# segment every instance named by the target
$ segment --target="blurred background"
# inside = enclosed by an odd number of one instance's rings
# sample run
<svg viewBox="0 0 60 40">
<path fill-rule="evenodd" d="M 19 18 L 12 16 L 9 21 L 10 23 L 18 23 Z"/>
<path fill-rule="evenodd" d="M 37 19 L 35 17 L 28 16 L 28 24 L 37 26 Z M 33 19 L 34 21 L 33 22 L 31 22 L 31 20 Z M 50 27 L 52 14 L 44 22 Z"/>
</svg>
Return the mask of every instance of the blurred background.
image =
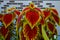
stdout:
<svg viewBox="0 0 60 40">
<path fill-rule="evenodd" d="M 8 10 L 7 9 L 12 7 L 16 7 L 16 9 L 19 9 L 17 10 L 22 11 L 25 7 L 29 5 L 30 2 L 32 2 L 36 5 L 35 6 L 42 9 L 51 7 L 55 8 L 58 12 L 60 17 L 60 1 L 6 1 L 8 0 L 4 1 L 1 0 L 0 3 L 0 15 L 2 13 L 3 14 L 8 13 L 4 10 Z M 58 33 L 58 39 L 56 40 L 59 40 L 60 38 L 60 28 L 57 24 L 57 28 L 56 26 Z M 0 26 L 1 28 L 2 24 L 0 21 Z M 16 20 L 15 19 L 13 23 L 15 24 Z M 11 40 L 14 40 L 14 38 L 12 36 L 13 39 Z M 14 26 L 15 26 L 15 25 L 14 24 Z M 15 32 L 14 31 L 14 33 L 15 33 Z"/>
</svg>

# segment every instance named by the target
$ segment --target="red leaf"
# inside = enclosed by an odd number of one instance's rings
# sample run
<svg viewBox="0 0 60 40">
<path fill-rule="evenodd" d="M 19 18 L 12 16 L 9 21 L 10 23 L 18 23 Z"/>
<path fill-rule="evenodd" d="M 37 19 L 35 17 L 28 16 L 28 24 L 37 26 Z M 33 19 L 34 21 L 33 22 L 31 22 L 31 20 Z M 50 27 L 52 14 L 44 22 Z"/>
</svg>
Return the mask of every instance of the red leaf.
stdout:
<svg viewBox="0 0 60 40">
<path fill-rule="evenodd" d="M 50 11 L 45 9 L 43 12 L 44 18 L 45 19 L 47 19 L 50 15 Z"/>
<path fill-rule="evenodd" d="M 20 34 L 21 38 L 21 40 L 26 40 L 26 36 L 25 38 L 23 32 L 21 32 L 21 36 Z"/>
<path fill-rule="evenodd" d="M 0 14 L 0 20 L 2 20 L 3 16 L 4 15 Z"/>
<path fill-rule="evenodd" d="M 56 9 L 52 8 L 51 9 L 53 14 L 58 15 L 58 13 Z"/>
<path fill-rule="evenodd" d="M 35 26 L 32 30 L 31 27 L 27 24 L 26 24 L 23 30 L 24 35 L 28 37 L 26 38 L 30 38 L 28 39 L 30 40 L 36 37 L 37 36 L 38 28 Z"/>
<path fill-rule="evenodd" d="M 34 8 L 40 12 L 43 12 L 39 9 L 41 8 Z"/>
<path fill-rule="evenodd" d="M 33 10 L 31 10 L 26 13 L 26 18 L 29 23 L 31 23 L 31 24 L 33 27 L 35 23 L 36 24 L 39 19 L 39 13 Z"/>
<path fill-rule="evenodd" d="M 44 23 L 44 19 L 42 18 L 40 22 L 41 25 L 45 24 Z"/>
<path fill-rule="evenodd" d="M 29 7 L 28 7 L 23 10 L 24 11 L 29 10 Z"/>
<path fill-rule="evenodd" d="M 8 27 L 11 23 L 13 19 L 13 15 L 11 14 L 4 14 L 3 19 L 3 23 L 7 29 L 7 25 Z"/>
<path fill-rule="evenodd" d="M 11 35 L 10 34 L 9 32 L 6 39 L 6 40 L 10 40 Z"/>
<path fill-rule="evenodd" d="M 55 28 L 53 24 L 49 22 L 48 23 L 48 29 L 53 33 Z"/>
<path fill-rule="evenodd" d="M 4 25 L 0 30 L 0 31 L 4 37 L 6 36 L 8 32 L 8 28 L 4 28 L 6 27 Z"/>
<path fill-rule="evenodd" d="M 59 17 L 58 16 L 53 14 L 53 16 L 52 14 L 54 20 L 58 25 L 59 23 Z"/>
<path fill-rule="evenodd" d="M 20 11 L 16 10 L 14 12 L 19 16 L 20 15 Z"/>
</svg>

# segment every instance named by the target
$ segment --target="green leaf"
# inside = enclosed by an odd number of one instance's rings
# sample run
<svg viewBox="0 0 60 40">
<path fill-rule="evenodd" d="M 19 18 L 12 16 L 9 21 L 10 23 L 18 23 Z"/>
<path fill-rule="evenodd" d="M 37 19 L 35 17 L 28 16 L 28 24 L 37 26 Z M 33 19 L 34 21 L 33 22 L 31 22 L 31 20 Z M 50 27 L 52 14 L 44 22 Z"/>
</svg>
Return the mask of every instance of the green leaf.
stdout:
<svg viewBox="0 0 60 40">
<path fill-rule="evenodd" d="M 5 40 L 5 39 L 1 34 L 0 36 L 0 40 Z"/>
<path fill-rule="evenodd" d="M 44 29 L 44 25 L 42 25 L 42 35 L 44 39 L 45 40 L 49 40 L 49 39 Z"/>
</svg>

